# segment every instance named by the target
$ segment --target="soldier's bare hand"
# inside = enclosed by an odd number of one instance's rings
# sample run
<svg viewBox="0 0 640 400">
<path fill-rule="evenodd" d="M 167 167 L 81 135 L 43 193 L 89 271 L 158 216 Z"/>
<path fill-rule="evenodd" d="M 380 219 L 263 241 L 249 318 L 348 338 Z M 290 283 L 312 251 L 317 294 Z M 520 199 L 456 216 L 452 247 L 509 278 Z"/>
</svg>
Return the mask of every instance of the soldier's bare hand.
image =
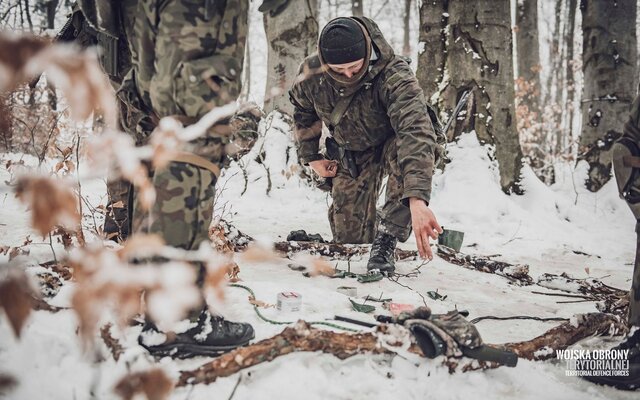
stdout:
<svg viewBox="0 0 640 400">
<path fill-rule="evenodd" d="M 442 229 L 438 223 L 434 214 L 427 205 L 424 200 L 413 197 L 409 199 L 412 223 L 412 225 L 417 244 L 418 252 L 422 258 L 431 260 L 433 256 L 429 243 L 429 238 L 436 240 L 438 235 L 442 233 Z"/>
<path fill-rule="evenodd" d="M 313 169 L 316 174 L 322 177 L 328 178 L 329 177 L 335 177 L 337 172 L 337 161 L 331 160 L 318 160 L 309 162 L 309 166 Z"/>
</svg>

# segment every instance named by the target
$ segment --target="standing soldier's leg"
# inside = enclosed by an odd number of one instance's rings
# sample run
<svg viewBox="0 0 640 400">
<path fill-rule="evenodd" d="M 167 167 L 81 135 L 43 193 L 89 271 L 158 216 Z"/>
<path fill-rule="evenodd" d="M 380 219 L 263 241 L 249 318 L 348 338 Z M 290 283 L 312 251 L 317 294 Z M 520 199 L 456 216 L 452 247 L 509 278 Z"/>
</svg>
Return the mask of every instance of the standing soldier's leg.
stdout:
<svg viewBox="0 0 640 400">
<path fill-rule="evenodd" d="M 185 0 L 163 1 L 147 1 L 140 2 L 140 9 L 144 15 L 142 22 L 136 25 L 135 34 L 139 36 L 137 49 L 139 53 L 138 62 L 133 64 L 137 90 L 144 104 L 149 104 L 158 118 L 173 116 L 187 124 L 195 122 L 211 109 L 235 100 L 240 90 L 240 78 L 248 13 L 248 0 L 233 0 L 209 2 L 190 2 Z M 216 177 L 210 170 L 188 163 L 175 161 L 154 172 L 152 181 L 157 194 L 156 202 L 148 213 L 142 209 L 138 200 L 134 213 L 134 230 L 159 234 L 170 245 L 190 250 L 195 249 L 208 238 L 208 228 L 211 218 Z M 253 329 L 249 324 L 232 323 L 203 311 L 199 316 L 197 326 L 177 335 L 161 344 L 144 342 L 145 332 L 155 329 L 149 324 L 140 336 L 140 343 L 155 354 L 163 355 L 178 352 L 177 356 L 210 355 L 245 344 L 254 337 Z M 185 150 L 194 156 L 213 164 L 223 165 L 225 138 L 216 137 L 211 130 L 189 144 Z"/>
</svg>

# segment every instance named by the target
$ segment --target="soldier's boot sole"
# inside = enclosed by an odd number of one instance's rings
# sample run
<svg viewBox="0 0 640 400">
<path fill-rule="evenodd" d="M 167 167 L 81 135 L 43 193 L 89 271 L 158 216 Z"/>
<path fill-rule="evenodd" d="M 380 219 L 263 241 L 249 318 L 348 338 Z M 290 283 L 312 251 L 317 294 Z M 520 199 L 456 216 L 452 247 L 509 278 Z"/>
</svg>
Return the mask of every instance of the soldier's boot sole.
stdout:
<svg viewBox="0 0 640 400">
<path fill-rule="evenodd" d="M 378 270 L 385 276 L 390 277 L 388 276 L 393 276 L 393 275 L 395 271 L 395 265 L 387 263 L 388 262 L 381 262 L 369 261 L 367 265 L 367 271 Z"/>
</svg>

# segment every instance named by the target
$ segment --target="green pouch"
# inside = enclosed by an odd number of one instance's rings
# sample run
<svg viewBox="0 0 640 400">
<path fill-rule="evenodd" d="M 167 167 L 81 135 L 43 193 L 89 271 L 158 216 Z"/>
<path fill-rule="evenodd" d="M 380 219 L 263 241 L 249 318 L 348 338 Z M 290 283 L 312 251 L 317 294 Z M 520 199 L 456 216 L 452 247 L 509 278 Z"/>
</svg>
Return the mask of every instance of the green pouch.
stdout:
<svg viewBox="0 0 640 400">
<path fill-rule="evenodd" d="M 446 229 L 443 229 L 442 235 L 441 233 L 438 238 L 438 243 L 453 249 L 457 252 L 459 252 L 462 246 L 464 236 L 464 232 Z"/>
</svg>

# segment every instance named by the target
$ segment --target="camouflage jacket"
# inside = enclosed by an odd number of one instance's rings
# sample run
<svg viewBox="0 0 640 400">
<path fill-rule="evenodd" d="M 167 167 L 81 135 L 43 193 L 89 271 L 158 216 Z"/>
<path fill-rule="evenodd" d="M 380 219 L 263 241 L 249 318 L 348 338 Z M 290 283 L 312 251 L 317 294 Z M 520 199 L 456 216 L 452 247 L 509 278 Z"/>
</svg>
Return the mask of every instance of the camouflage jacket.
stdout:
<svg viewBox="0 0 640 400">
<path fill-rule="evenodd" d="M 289 92 L 291 102 L 294 106 L 294 132 L 300 161 L 304 163 L 320 159 L 319 144 L 323 123 L 331 129 L 332 135 L 341 147 L 354 151 L 365 151 L 384 144 L 387 140 L 395 135 L 398 149 L 397 159 L 403 176 L 404 191 L 403 198 L 416 197 L 429 201 L 431 189 L 431 180 L 434 168 L 434 153 L 436 138 L 427 110 L 427 103 L 422 90 L 408 63 L 404 58 L 396 56 L 376 24 L 368 18 L 354 18 L 366 28 L 376 55 L 369 64 L 369 70 L 356 85 L 346 86 L 335 80 L 329 73 L 316 53 L 306 58 L 300 68 L 300 76 Z M 356 93 L 338 126 L 330 127 L 330 116 L 338 99 Z"/>
</svg>

